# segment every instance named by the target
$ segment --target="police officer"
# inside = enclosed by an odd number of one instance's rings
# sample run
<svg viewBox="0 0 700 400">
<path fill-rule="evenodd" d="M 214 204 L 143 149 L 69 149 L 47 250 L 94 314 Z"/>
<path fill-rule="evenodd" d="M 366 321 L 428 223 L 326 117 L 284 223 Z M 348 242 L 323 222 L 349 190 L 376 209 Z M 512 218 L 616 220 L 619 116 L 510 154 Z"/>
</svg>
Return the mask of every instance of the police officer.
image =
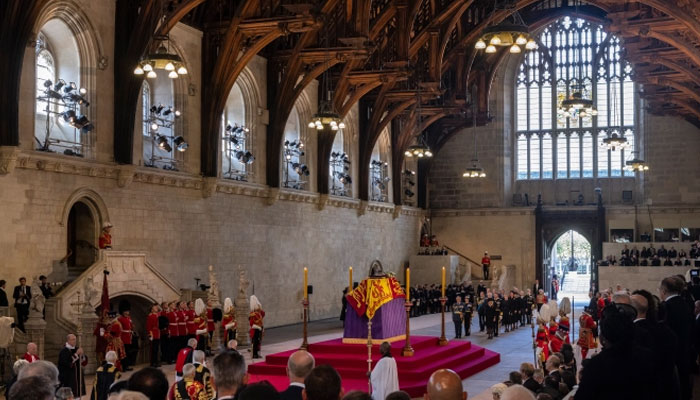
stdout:
<svg viewBox="0 0 700 400">
<path fill-rule="evenodd" d="M 452 312 L 452 318 L 455 328 L 455 339 L 461 338 L 462 330 L 462 322 L 464 317 L 463 314 L 464 305 L 462 302 L 461 296 L 457 296 L 454 305 L 453 303 L 451 308 Z"/>
</svg>

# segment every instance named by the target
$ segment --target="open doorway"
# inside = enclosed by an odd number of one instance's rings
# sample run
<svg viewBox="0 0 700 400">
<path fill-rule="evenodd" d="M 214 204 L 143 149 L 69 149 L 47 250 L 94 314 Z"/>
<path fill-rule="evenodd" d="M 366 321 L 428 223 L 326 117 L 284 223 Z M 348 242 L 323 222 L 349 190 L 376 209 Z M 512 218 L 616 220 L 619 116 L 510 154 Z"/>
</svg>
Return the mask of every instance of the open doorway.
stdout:
<svg viewBox="0 0 700 400">
<path fill-rule="evenodd" d="M 121 302 L 127 303 L 132 321 L 132 342 L 134 345 L 135 356 L 134 354 L 135 365 L 143 364 L 150 362 L 150 343 L 148 339 L 148 334 L 146 328 L 146 321 L 151 308 L 153 304 L 146 298 L 136 295 L 121 295 L 110 298 L 111 307 L 113 311 L 117 311 Z"/>
<path fill-rule="evenodd" d="M 557 276 L 560 282 L 560 286 L 558 298 L 569 297 L 574 297 L 582 300 L 586 299 L 590 289 L 591 279 L 591 264 L 592 260 L 591 243 L 582 235 L 574 230 L 569 230 L 558 237 L 552 248 L 551 255 L 551 264 L 552 274 Z"/>
<path fill-rule="evenodd" d="M 78 277 L 82 272 L 94 263 L 97 257 L 97 251 L 96 242 L 98 233 L 96 219 L 90 207 L 82 201 L 78 201 L 73 204 L 70 210 L 67 222 L 67 238 L 68 254 L 66 259 L 68 272 L 68 280 L 71 281 Z"/>
</svg>

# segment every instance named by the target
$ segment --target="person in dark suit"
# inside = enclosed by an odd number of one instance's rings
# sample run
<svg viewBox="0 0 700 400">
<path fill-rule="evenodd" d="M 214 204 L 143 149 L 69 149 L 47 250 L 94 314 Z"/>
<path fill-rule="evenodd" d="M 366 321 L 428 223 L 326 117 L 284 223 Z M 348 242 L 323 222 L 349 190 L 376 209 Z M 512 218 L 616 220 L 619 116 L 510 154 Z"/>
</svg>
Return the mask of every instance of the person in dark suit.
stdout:
<svg viewBox="0 0 700 400">
<path fill-rule="evenodd" d="M 31 296 L 31 288 L 26 285 L 26 278 L 22 277 L 19 279 L 20 285 L 15 286 L 13 294 L 14 303 L 17 313 L 17 324 L 20 330 L 24 331 L 24 323 L 28 317 L 29 307 Z"/>
<path fill-rule="evenodd" d="M 541 384 L 534 379 L 535 368 L 533 364 L 525 362 L 527 363 L 522 363 L 519 370 L 522 376 L 523 381 L 522 385 L 534 393 L 537 393 L 541 388 Z"/>
<path fill-rule="evenodd" d="M 692 341 L 693 319 L 692 311 L 684 299 L 680 295 L 684 288 L 685 282 L 676 276 L 664 278 L 659 287 L 659 293 L 665 305 L 665 323 L 675 333 L 678 340 L 678 344 L 676 350 L 676 366 L 678 370 L 682 400 L 690 399 L 692 395 L 692 383 L 690 375 L 690 369 L 692 361 Z"/>
<path fill-rule="evenodd" d="M 9 305 L 7 294 L 5 290 L 6 285 L 6 281 L 4 280 L 0 280 L 0 307 L 8 307 Z"/>
<path fill-rule="evenodd" d="M 302 392 L 305 388 L 304 381 L 314 367 L 315 363 L 314 357 L 306 351 L 302 350 L 298 350 L 289 357 L 287 367 L 287 374 L 290 381 L 290 384 L 287 389 L 280 393 L 281 400 L 302 400 Z"/>
<path fill-rule="evenodd" d="M 634 330 L 633 322 L 629 316 L 618 309 L 617 305 L 609 305 L 603 311 L 600 326 L 601 330 L 600 337 L 603 349 L 599 354 L 588 360 L 580 373 L 580 382 L 575 396 L 575 400 L 634 399 L 651 399 L 653 391 L 652 384 L 652 353 L 635 345 L 633 339 Z"/>
</svg>

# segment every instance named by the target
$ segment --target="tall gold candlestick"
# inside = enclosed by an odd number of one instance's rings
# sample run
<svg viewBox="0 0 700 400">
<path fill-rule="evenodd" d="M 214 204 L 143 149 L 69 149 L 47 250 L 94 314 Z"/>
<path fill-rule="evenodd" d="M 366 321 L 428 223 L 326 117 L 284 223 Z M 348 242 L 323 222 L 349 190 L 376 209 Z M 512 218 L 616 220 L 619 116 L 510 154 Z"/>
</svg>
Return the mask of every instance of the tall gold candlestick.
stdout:
<svg viewBox="0 0 700 400">
<path fill-rule="evenodd" d="M 445 297 L 446 276 L 446 271 L 444 265 L 442 268 L 442 288 L 441 297 Z"/>
<path fill-rule="evenodd" d="M 406 300 L 409 301 L 410 299 L 410 268 L 406 268 L 406 280 L 405 284 L 406 296 Z"/>
<path fill-rule="evenodd" d="M 303 286 L 304 300 L 308 300 L 308 268 L 304 267 L 304 273 Z"/>
<path fill-rule="evenodd" d="M 349 280 L 348 293 L 350 293 L 353 289 L 353 268 L 351 265 L 349 268 Z"/>
</svg>

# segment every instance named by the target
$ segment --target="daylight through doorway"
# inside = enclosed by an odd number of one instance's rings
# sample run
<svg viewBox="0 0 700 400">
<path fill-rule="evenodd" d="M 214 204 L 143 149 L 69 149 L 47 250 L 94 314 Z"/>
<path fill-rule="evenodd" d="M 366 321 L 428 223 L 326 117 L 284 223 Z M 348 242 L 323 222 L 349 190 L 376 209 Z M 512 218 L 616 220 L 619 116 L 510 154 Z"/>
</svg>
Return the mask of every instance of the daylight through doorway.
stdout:
<svg viewBox="0 0 700 400">
<path fill-rule="evenodd" d="M 552 250 L 552 266 L 556 275 L 559 278 L 560 286 L 558 297 L 560 299 L 566 296 L 570 297 L 575 296 L 577 302 L 583 300 L 587 301 L 587 298 L 590 287 L 591 269 L 591 244 L 584 236 L 573 230 L 569 230 L 560 236 L 555 243 Z"/>
</svg>

